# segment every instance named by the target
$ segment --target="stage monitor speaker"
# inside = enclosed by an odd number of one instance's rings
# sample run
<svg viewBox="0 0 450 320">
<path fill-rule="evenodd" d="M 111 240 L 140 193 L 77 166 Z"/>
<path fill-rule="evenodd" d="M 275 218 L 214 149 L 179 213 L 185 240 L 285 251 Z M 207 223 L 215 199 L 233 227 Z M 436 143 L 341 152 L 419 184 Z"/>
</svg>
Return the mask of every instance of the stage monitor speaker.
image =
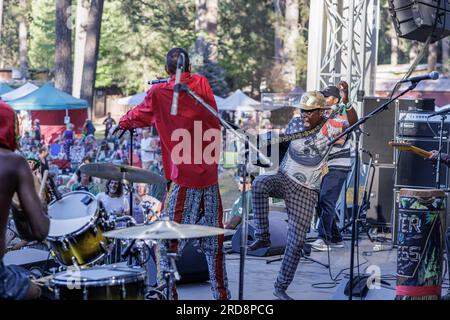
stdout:
<svg viewBox="0 0 450 320">
<path fill-rule="evenodd" d="M 286 213 L 269 213 L 269 229 L 270 235 L 271 247 L 267 248 L 258 249 L 253 251 L 247 250 L 247 255 L 254 256 L 262 257 L 266 256 L 279 255 L 283 254 L 286 246 L 288 226 Z M 241 243 L 241 238 L 242 230 L 240 226 L 237 231 L 234 235 L 232 239 L 232 251 L 236 253 L 240 253 Z M 247 244 L 249 244 L 256 240 L 255 235 L 256 228 L 253 220 L 249 220 L 248 225 L 248 237 Z"/>
<path fill-rule="evenodd" d="M 362 134 L 362 147 L 373 155 L 375 164 L 393 164 L 393 149 L 388 146 L 388 142 L 394 139 L 395 129 L 396 101 L 388 105 L 388 109 L 376 115 L 367 121 L 363 126 L 362 130 L 370 135 L 368 136 Z M 430 110 L 434 111 L 434 99 L 413 99 L 405 98 L 398 100 L 398 106 L 399 110 L 409 110 L 413 109 Z M 364 116 L 370 113 L 380 106 L 388 101 L 389 99 L 385 97 L 364 97 L 362 107 L 362 112 Z M 367 154 L 363 153 L 362 158 L 364 163 L 368 163 L 369 159 Z"/>
<path fill-rule="evenodd" d="M 432 188 L 436 187 L 436 181 L 434 165 L 431 161 L 423 159 L 423 158 L 411 152 L 399 152 L 397 171 L 395 183 L 396 187 L 428 188 Z M 412 139 L 403 141 L 410 143 L 414 146 L 430 151 L 431 150 L 439 150 L 439 141 L 434 139 L 426 140 L 422 140 Z M 440 180 L 442 188 L 448 188 L 448 167 L 444 165 L 441 165 Z M 444 141 L 442 152 L 449 153 L 449 143 Z"/>
<path fill-rule="evenodd" d="M 425 42 L 431 33 L 431 42 L 434 42 L 447 36 L 450 35 L 450 2 L 447 0 L 389 0 L 389 10 L 397 35 L 406 39 L 415 40 Z M 433 28 L 436 23 L 434 33 Z"/>
<path fill-rule="evenodd" d="M 199 252 L 195 246 L 193 245 L 192 241 L 188 241 L 183 250 L 180 258 L 177 262 L 177 266 L 181 279 L 178 283 L 195 283 L 204 282 L 209 280 L 209 273 L 205 255 L 202 251 Z M 157 286 L 157 269 L 155 261 L 151 256 L 147 262 L 148 272 L 147 276 L 148 278 L 148 283 L 152 286 Z"/>
<path fill-rule="evenodd" d="M 376 165 L 373 174 L 373 183 L 370 195 L 370 207 L 367 212 L 366 218 L 368 223 L 372 225 L 383 226 L 390 226 L 393 212 L 394 196 L 394 190 L 395 168 L 393 165 Z"/>
</svg>

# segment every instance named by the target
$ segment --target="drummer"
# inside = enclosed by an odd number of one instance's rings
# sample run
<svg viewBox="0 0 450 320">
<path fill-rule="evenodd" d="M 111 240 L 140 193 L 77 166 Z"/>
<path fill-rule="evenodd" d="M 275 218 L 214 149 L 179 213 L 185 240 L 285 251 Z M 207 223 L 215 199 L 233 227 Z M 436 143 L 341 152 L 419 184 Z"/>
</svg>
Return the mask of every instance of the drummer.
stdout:
<svg viewBox="0 0 450 320">
<path fill-rule="evenodd" d="M 18 124 L 15 112 L 12 108 L 0 101 L 0 181 L 9 183 L 0 183 L 0 284 L 0 299 L 14 299 L 18 300 L 27 299 L 37 299 L 40 295 L 40 288 L 15 266 L 5 266 L 2 260 L 6 251 L 5 238 L 8 217 L 13 195 L 16 191 L 18 193 L 21 205 L 21 211 L 15 211 L 14 217 L 17 229 L 21 237 L 29 241 L 42 241 L 47 237 L 49 230 L 49 219 L 44 211 L 34 186 L 33 175 L 25 159 L 14 152 L 17 148 Z"/>
</svg>

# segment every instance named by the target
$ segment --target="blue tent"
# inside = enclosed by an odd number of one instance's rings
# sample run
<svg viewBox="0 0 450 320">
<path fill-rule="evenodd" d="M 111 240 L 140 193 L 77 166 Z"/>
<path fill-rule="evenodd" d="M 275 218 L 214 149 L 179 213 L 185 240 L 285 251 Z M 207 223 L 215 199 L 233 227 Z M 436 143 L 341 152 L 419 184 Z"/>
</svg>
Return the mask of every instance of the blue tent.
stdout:
<svg viewBox="0 0 450 320">
<path fill-rule="evenodd" d="M 88 108 L 88 104 L 86 100 L 78 99 L 62 91 L 55 88 L 49 84 L 45 84 L 45 85 L 23 97 L 14 100 L 8 101 L 8 104 L 16 110 L 30 110 L 28 111 L 44 110 L 48 111 L 53 110 L 62 110 L 83 109 Z"/>
<path fill-rule="evenodd" d="M 7 85 L 2 82 L 0 82 L 0 95 L 1 95 L 5 94 L 14 90 L 14 89 Z"/>
</svg>

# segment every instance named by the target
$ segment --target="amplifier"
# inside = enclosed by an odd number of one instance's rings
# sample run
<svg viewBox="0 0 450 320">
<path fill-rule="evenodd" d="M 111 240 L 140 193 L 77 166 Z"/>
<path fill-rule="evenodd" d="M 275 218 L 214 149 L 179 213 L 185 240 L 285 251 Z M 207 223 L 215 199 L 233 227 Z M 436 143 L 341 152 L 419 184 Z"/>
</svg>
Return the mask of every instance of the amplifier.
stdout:
<svg viewBox="0 0 450 320">
<path fill-rule="evenodd" d="M 398 119 L 396 129 L 397 137 L 404 137 L 427 138 L 439 138 L 440 130 L 441 116 L 436 116 L 430 117 L 433 112 L 423 111 L 400 111 L 398 114 Z M 450 119 L 448 116 L 444 123 L 444 128 L 443 135 L 446 140 L 450 131 Z"/>
</svg>

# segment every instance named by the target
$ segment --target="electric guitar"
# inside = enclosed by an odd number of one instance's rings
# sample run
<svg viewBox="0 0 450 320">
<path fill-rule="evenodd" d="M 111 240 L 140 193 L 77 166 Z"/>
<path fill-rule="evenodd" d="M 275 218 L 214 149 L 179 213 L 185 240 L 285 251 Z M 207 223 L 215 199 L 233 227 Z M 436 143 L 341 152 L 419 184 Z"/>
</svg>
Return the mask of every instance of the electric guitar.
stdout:
<svg viewBox="0 0 450 320">
<path fill-rule="evenodd" d="M 429 158 L 432 154 L 432 152 L 422 149 L 412 145 L 412 144 L 405 142 L 403 142 L 389 141 L 389 145 L 392 147 L 397 149 L 401 151 L 407 151 L 412 152 L 422 157 L 423 158 Z"/>
</svg>

